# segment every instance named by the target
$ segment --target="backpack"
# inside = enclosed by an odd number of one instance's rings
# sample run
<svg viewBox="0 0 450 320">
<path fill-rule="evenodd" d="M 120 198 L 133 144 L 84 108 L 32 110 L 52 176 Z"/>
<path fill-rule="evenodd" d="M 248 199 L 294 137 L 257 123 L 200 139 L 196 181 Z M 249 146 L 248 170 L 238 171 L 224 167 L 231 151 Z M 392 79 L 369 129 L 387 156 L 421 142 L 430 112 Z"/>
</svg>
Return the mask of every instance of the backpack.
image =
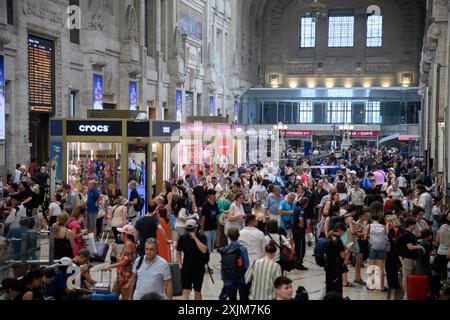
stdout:
<svg viewBox="0 0 450 320">
<path fill-rule="evenodd" d="M 371 247 L 371 249 L 376 250 L 386 250 L 386 249 L 388 242 L 388 236 L 387 236 L 383 225 L 379 224 L 373 225 L 374 224 L 370 225 L 370 230 L 369 243 Z"/>
<path fill-rule="evenodd" d="M 137 205 L 136 203 L 133 207 L 136 212 L 141 212 L 144 207 L 145 203 L 144 199 L 139 195 L 138 196 L 138 200 Z"/>
<path fill-rule="evenodd" d="M 268 195 L 268 193 L 265 187 L 261 185 L 258 191 L 255 192 L 255 201 L 258 202 L 265 201 Z"/>
<path fill-rule="evenodd" d="M 244 262 L 241 253 L 240 246 L 234 247 L 226 246 L 218 250 L 221 255 L 221 268 L 224 280 L 238 281 L 244 273 Z"/>
<path fill-rule="evenodd" d="M 320 239 L 317 243 L 314 249 L 314 253 L 316 264 L 321 267 L 326 267 L 327 265 L 327 250 L 331 240 L 324 238 L 325 239 Z"/>
</svg>

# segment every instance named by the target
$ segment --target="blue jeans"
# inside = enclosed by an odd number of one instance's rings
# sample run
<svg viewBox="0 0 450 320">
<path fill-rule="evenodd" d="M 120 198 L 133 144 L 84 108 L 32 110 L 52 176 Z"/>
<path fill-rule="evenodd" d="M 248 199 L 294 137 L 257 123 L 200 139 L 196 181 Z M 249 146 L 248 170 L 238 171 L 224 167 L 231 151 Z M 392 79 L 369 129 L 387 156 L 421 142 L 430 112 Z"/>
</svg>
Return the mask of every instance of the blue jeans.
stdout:
<svg viewBox="0 0 450 320">
<path fill-rule="evenodd" d="M 212 231 L 204 231 L 204 234 L 207 240 L 207 244 L 209 252 L 212 253 L 214 249 L 214 245 L 216 237 L 216 231 L 214 230 L 210 230 Z"/>
</svg>

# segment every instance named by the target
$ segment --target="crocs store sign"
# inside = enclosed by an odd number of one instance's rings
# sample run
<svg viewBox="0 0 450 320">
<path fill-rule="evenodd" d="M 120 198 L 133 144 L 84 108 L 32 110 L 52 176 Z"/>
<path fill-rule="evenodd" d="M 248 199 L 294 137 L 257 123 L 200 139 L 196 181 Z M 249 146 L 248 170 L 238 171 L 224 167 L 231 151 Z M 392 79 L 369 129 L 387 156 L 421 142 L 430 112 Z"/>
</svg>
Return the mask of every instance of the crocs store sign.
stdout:
<svg viewBox="0 0 450 320">
<path fill-rule="evenodd" d="M 118 121 L 67 121 L 67 135 L 77 136 L 122 136 L 122 122 Z"/>
</svg>

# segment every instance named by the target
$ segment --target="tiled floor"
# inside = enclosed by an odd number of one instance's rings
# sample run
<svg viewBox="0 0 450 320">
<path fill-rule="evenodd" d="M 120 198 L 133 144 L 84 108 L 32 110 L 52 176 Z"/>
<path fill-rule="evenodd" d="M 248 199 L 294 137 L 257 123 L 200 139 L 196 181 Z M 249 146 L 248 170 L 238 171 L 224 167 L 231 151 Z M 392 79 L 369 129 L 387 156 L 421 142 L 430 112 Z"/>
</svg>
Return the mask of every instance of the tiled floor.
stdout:
<svg viewBox="0 0 450 320">
<path fill-rule="evenodd" d="M 316 265 L 314 260 L 312 248 L 307 248 L 307 251 L 304 263 L 308 270 L 302 271 L 294 270 L 287 275 L 295 282 L 293 283 L 294 291 L 299 286 L 304 286 L 308 292 L 311 300 L 320 300 L 324 293 L 325 287 L 325 275 L 324 270 Z M 206 272 L 202 291 L 204 300 L 217 300 L 222 288 L 222 282 L 220 279 L 220 255 L 215 252 L 211 256 L 210 266 L 213 270 L 213 275 L 214 283 L 212 283 L 210 275 Z M 369 290 L 360 285 L 356 284 L 354 288 L 344 288 L 344 296 L 348 297 L 352 300 L 393 300 L 402 298 L 402 292 L 383 292 L 375 290 Z M 93 278 L 100 281 L 100 270 L 103 265 L 96 265 L 91 271 Z M 46 259 L 46 244 L 44 240 L 43 244 L 42 259 Z M 354 269 L 350 268 L 348 279 L 353 281 L 354 277 Z M 363 269 L 363 280 L 365 276 L 366 269 Z M 115 275 L 114 271 L 112 275 L 114 281 Z M 175 297 L 175 299 L 181 299 L 181 297 Z M 191 298 L 194 296 L 191 293 Z"/>
</svg>

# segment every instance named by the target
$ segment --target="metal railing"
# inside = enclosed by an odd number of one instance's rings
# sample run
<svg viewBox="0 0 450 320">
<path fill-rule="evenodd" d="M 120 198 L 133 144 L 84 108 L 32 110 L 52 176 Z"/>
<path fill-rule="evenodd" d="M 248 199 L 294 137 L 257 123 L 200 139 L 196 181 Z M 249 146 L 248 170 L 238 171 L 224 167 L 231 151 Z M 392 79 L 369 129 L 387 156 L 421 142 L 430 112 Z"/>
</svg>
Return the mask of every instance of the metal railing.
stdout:
<svg viewBox="0 0 450 320">
<path fill-rule="evenodd" d="M 16 272 L 20 271 L 20 275 L 26 274 L 31 268 L 50 265 L 54 264 L 54 244 L 55 234 L 53 226 L 49 231 L 37 231 L 31 230 L 22 234 L 20 239 L 13 238 L 9 239 L 2 239 L 2 243 L 3 249 L 0 253 L 0 281 L 7 277 L 12 268 L 16 268 Z M 43 248 L 42 243 L 48 238 L 48 255 L 42 251 Z M 17 252 L 16 247 L 16 242 L 20 242 L 20 251 Z M 48 259 L 42 259 L 43 256 L 48 256 Z"/>
</svg>

